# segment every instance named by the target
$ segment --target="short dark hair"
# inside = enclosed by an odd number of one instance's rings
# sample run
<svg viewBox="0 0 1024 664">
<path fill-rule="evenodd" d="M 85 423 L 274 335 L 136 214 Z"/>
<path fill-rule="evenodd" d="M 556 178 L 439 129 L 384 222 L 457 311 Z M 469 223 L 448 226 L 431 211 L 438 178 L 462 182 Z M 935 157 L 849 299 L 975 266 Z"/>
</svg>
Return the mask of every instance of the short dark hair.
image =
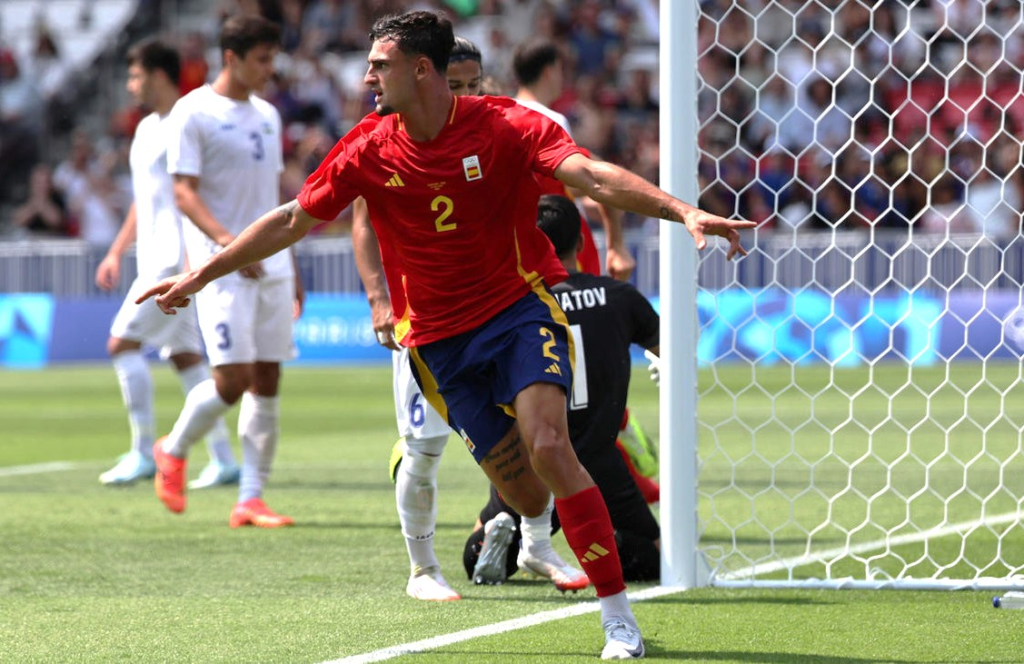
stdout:
<svg viewBox="0 0 1024 664">
<path fill-rule="evenodd" d="M 455 44 L 455 40 L 451 21 L 440 14 L 427 11 L 413 11 L 397 15 L 384 16 L 373 23 L 369 35 L 372 41 L 381 41 L 392 40 L 403 53 L 414 56 L 423 55 L 429 58 L 438 72 L 446 73 L 448 61 Z"/>
<path fill-rule="evenodd" d="M 562 56 L 555 43 L 545 38 L 533 38 L 519 44 L 514 50 L 513 59 L 513 68 L 514 74 L 519 84 L 525 86 L 532 85 L 537 82 L 547 67 L 560 61 Z"/>
<path fill-rule="evenodd" d="M 559 258 L 564 258 L 575 252 L 581 231 L 581 217 L 575 204 L 565 196 L 549 194 L 541 196 L 538 204 L 537 225 L 550 239 Z"/>
<path fill-rule="evenodd" d="M 136 43 L 129 48 L 126 55 L 126 62 L 128 66 L 138 65 L 149 74 L 155 71 L 163 71 L 171 83 L 178 86 L 180 77 L 180 56 L 177 50 L 156 38 L 147 38 Z"/>
<path fill-rule="evenodd" d="M 221 28 L 219 44 L 222 53 L 229 49 L 243 59 L 249 51 L 256 46 L 266 44 L 278 46 L 281 40 L 281 31 L 278 25 L 261 16 L 243 15 L 235 15 L 224 21 Z"/>
<path fill-rule="evenodd" d="M 470 61 L 474 61 L 482 66 L 482 55 L 478 47 L 472 41 L 460 36 L 454 36 L 455 44 L 449 56 L 449 64 L 453 62 Z"/>
</svg>

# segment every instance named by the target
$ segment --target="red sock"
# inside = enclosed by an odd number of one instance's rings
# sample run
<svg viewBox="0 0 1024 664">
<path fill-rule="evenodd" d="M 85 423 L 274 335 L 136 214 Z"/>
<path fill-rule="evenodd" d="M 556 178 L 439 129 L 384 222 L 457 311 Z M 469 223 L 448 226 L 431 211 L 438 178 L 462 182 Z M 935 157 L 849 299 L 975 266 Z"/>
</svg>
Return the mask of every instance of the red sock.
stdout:
<svg viewBox="0 0 1024 664">
<path fill-rule="evenodd" d="M 652 504 L 660 501 L 660 485 L 652 479 L 639 474 L 620 441 L 616 439 L 616 446 L 625 463 L 630 474 L 637 486 L 647 504 Z"/>
<path fill-rule="evenodd" d="M 611 596 L 626 589 L 609 513 L 598 487 L 594 486 L 566 498 L 555 500 L 555 505 L 566 539 L 586 574 L 594 585 L 599 597 Z"/>
</svg>

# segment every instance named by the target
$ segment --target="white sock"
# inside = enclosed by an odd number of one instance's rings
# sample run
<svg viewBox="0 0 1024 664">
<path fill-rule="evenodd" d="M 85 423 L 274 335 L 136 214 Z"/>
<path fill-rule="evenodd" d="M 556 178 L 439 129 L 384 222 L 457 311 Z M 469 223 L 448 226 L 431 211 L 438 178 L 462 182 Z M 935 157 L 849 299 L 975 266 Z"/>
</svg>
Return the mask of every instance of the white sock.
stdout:
<svg viewBox="0 0 1024 664">
<path fill-rule="evenodd" d="M 422 439 L 407 437 L 402 462 L 397 473 L 395 490 L 397 509 L 410 560 L 411 570 L 440 566 L 434 550 L 434 537 L 437 514 L 437 475 L 442 452 L 448 436 Z"/>
<path fill-rule="evenodd" d="M 132 449 L 148 457 L 152 457 L 152 449 L 155 428 L 153 402 L 153 388 L 152 379 L 148 364 L 140 350 L 131 350 L 116 354 L 111 358 L 120 386 L 123 400 L 127 410 L 130 427 Z"/>
<path fill-rule="evenodd" d="M 551 533 L 552 527 L 551 520 L 554 507 L 554 500 L 553 495 L 549 495 L 549 502 L 544 511 L 538 517 L 529 517 L 523 516 L 521 525 L 522 549 L 532 554 L 536 555 L 540 552 L 551 548 Z"/>
<path fill-rule="evenodd" d="M 171 432 L 163 444 L 163 450 L 167 453 L 180 458 L 186 458 L 191 446 L 210 431 L 216 421 L 231 407 L 219 395 L 214 380 L 208 379 L 195 386 L 188 394 L 181 412 Z"/>
<path fill-rule="evenodd" d="M 238 433 L 242 449 L 242 461 L 239 497 L 239 502 L 261 497 L 273 463 L 277 448 L 279 429 L 279 397 L 258 396 L 247 391 L 242 395 L 238 424 Z"/>
<path fill-rule="evenodd" d="M 626 591 L 622 591 L 613 595 L 599 598 L 602 625 L 610 620 L 621 620 L 634 628 L 638 627 L 629 602 Z"/>
<path fill-rule="evenodd" d="M 223 417 L 218 418 L 206 439 L 209 456 L 224 465 L 232 465 L 236 462 L 230 445 L 230 436 Z M 179 377 L 184 391 L 187 395 L 196 385 L 210 378 L 210 372 L 207 364 L 201 362 L 179 371 Z"/>
</svg>

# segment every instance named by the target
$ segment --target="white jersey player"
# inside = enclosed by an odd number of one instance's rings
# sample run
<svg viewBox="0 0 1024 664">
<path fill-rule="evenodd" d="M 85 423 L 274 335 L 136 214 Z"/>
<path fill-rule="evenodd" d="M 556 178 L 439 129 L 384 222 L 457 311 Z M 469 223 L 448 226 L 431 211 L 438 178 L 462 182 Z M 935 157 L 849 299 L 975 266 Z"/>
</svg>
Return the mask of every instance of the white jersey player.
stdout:
<svg viewBox="0 0 1024 664">
<path fill-rule="evenodd" d="M 142 353 L 143 343 L 159 348 L 161 356 L 174 364 L 186 393 L 197 384 L 209 378 L 209 370 L 202 356 L 203 349 L 194 312 L 169 318 L 150 302 L 139 305 L 134 302 L 150 283 L 179 272 L 183 262 L 181 219 L 174 203 L 171 179 L 166 169 L 166 142 L 168 114 L 178 98 L 179 55 L 173 48 L 152 38 L 135 44 L 128 52 L 128 92 L 141 104 L 155 111 L 140 121 L 129 149 L 133 202 L 122 228 L 97 271 L 96 280 L 101 289 L 113 289 L 120 280 L 120 263 L 126 249 L 135 241 L 138 275 L 113 322 L 107 346 L 114 365 L 128 413 L 132 439 L 131 449 L 113 468 L 100 475 L 100 482 L 109 485 L 127 484 L 155 475 L 152 453 L 154 434 L 153 386 L 148 364 Z M 232 455 L 227 430 L 222 419 L 218 419 L 208 439 L 211 462 L 192 486 L 196 488 L 238 482 L 239 468 Z"/>
<path fill-rule="evenodd" d="M 279 527 L 293 524 L 292 518 L 273 513 L 261 499 L 278 443 L 280 364 L 294 356 L 292 333 L 293 316 L 301 307 L 301 288 L 297 283 L 291 254 L 283 252 L 215 282 L 196 296 L 199 325 L 213 369 L 213 378 L 194 387 L 170 434 L 154 445 L 157 495 L 172 512 L 185 510 L 184 473 L 188 449 L 235 403 L 241 400 L 238 426 L 243 455 L 239 499 L 229 518 L 230 526 Z M 185 216 L 184 237 L 190 265 L 199 266 L 227 245 L 265 211 L 279 205 L 279 176 L 283 169 L 281 119 L 272 105 L 255 95 L 273 75 L 273 59 L 279 48 L 279 26 L 258 16 L 234 16 L 222 25 L 220 44 L 224 65 L 213 83 L 191 91 L 172 110 L 167 169 L 174 179 L 175 200 Z"/>
</svg>

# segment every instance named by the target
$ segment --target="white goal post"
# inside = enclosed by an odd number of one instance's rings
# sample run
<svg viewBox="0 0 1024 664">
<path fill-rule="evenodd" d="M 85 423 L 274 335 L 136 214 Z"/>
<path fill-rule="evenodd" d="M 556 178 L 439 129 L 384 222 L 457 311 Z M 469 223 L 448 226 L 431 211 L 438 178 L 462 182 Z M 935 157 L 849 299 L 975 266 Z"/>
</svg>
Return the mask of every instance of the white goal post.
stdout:
<svg viewBox="0 0 1024 664">
<path fill-rule="evenodd" d="M 729 264 L 715 239 L 700 257 L 683 227 L 660 223 L 661 386 L 660 405 L 662 584 L 680 586 L 1024 590 L 1024 299 L 1024 238 L 1020 216 L 1024 205 L 1024 27 L 1021 3 L 978 0 L 733 0 L 660 0 L 661 187 L 684 200 L 724 215 L 762 222 L 743 239 L 751 255 Z"/>
</svg>

